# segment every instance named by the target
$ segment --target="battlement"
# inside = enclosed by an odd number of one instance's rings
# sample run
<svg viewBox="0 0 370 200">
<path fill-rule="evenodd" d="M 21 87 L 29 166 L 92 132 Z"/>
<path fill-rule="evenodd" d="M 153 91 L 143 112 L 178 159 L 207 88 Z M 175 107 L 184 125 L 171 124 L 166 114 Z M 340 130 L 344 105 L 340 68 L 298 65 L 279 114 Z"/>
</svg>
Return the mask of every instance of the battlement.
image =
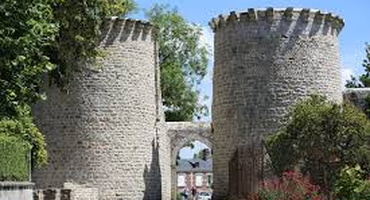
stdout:
<svg viewBox="0 0 370 200">
<path fill-rule="evenodd" d="M 156 32 L 154 26 L 148 22 L 143 20 L 131 19 L 115 17 L 110 17 L 103 21 L 101 32 L 102 30 L 101 38 L 103 42 L 106 40 L 111 41 L 111 42 L 117 39 L 120 41 L 129 40 L 152 40 L 155 33 Z"/>
<path fill-rule="evenodd" d="M 344 25 L 344 20 L 338 16 L 331 13 L 326 13 L 319 10 L 312 9 L 298 8 L 294 8 L 290 7 L 286 8 L 274 8 L 271 7 L 263 9 L 257 9 L 251 8 L 244 12 L 237 12 L 233 11 L 226 15 L 220 15 L 217 17 L 212 19 L 209 25 L 215 33 L 220 27 L 227 26 L 228 24 L 243 23 L 249 23 L 261 21 L 270 22 L 286 20 L 288 22 L 301 20 L 303 22 L 311 22 L 328 25 L 340 32 Z"/>
</svg>

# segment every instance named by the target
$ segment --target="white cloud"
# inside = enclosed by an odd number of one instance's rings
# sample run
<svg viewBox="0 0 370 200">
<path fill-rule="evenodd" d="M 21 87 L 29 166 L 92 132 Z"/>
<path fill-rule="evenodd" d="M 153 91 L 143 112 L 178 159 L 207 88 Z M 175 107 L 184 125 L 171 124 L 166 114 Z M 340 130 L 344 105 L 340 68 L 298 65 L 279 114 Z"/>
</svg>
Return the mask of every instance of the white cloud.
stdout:
<svg viewBox="0 0 370 200">
<path fill-rule="evenodd" d="M 366 55 L 365 55 L 364 51 L 360 50 L 351 54 L 345 54 L 341 56 L 341 59 L 342 73 L 344 76 L 343 70 L 347 70 L 347 74 L 348 72 L 348 70 L 350 70 L 355 74 L 353 75 L 357 76 L 364 73 L 364 69 L 362 65 L 363 59 L 364 59 Z"/>
<path fill-rule="evenodd" d="M 350 80 L 351 78 L 351 76 L 356 76 L 353 69 L 351 68 L 342 68 L 341 71 L 341 82 L 343 89 L 344 89 L 346 82 L 346 80 Z"/>
</svg>

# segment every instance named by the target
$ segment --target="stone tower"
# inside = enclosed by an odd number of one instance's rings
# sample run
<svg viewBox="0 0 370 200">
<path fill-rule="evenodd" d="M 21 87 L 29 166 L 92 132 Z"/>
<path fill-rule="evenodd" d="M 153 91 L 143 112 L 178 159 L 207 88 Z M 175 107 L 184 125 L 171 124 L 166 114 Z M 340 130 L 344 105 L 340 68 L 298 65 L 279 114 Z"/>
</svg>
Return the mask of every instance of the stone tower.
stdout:
<svg viewBox="0 0 370 200">
<path fill-rule="evenodd" d="M 113 18 L 106 22 L 102 30 L 102 36 L 100 47 L 106 55 L 93 66 L 81 66 L 82 70 L 74 73 L 68 93 L 62 92 L 54 86 L 49 86 L 45 88 L 48 100 L 37 105 L 33 108 L 37 124 L 45 135 L 48 146 L 49 162 L 46 167 L 33 173 L 33 180 L 38 188 L 61 188 L 68 183 L 96 189 L 100 200 L 106 199 L 113 200 L 119 199 L 136 200 L 148 199 L 152 200 L 161 199 L 163 187 L 160 183 L 165 181 L 160 172 L 166 167 L 159 162 L 166 150 L 158 148 L 160 143 L 168 143 L 168 141 L 162 141 L 163 123 L 160 100 L 159 81 L 159 69 L 157 63 L 157 48 L 154 39 L 154 30 L 150 24 L 135 20 Z M 168 170 L 171 163 L 166 163 Z M 170 193 L 169 187 L 165 193 Z M 170 183 L 170 178 L 166 181 Z M 170 154 L 168 150 L 168 159 Z"/>
<path fill-rule="evenodd" d="M 329 13 L 323 13 L 317 10 L 288 8 L 284 9 L 267 8 L 263 10 L 249 9 L 245 12 L 238 13 L 232 12 L 226 16 L 220 16 L 212 20 L 210 24 L 215 34 L 215 61 L 213 83 L 213 116 L 214 138 L 213 142 L 214 158 L 214 192 L 215 199 L 223 199 L 229 195 L 229 163 L 237 147 L 260 142 L 264 136 L 276 132 L 284 121 L 283 117 L 287 112 L 289 107 L 300 99 L 312 94 L 324 94 L 331 100 L 338 102 L 342 101 L 340 73 L 338 35 L 344 24 L 343 20 Z"/>
</svg>

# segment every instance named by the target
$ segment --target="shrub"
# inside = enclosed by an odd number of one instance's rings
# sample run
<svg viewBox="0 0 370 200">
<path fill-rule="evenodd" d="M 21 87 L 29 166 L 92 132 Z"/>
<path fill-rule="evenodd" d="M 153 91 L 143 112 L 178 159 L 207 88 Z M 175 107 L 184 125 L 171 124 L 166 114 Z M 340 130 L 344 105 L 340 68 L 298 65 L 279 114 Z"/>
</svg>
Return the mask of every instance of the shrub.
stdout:
<svg viewBox="0 0 370 200">
<path fill-rule="evenodd" d="M 273 168 L 278 175 L 287 170 L 291 170 L 298 166 L 303 174 L 309 174 L 311 179 L 320 186 L 322 192 L 329 198 L 340 170 L 347 165 L 352 166 L 358 164 L 362 166 L 369 166 L 370 161 L 370 157 L 366 155 L 368 145 L 366 139 L 368 138 L 367 127 L 367 120 L 366 115 L 350 104 L 337 104 L 327 101 L 323 96 L 312 96 L 312 97 L 296 105 L 289 114 L 286 126 L 281 129 L 279 133 L 269 138 L 267 142 L 267 149 L 272 161 Z"/>
<path fill-rule="evenodd" d="M 43 135 L 42 134 L 33 122 L 31 117 L 25 116 L 18 119 L 4 119 L 6 118 L 0 120 L 0 134 L 7 136 L 13 136 L 21 139 L 31 145 L 32 167 L 37 167 L 41 166 L 46 163 L 47 159 L 47 155 L 46 146 Z"/>
<path fill-rule="evenodd" d="M 345 167 L 345 168 L 341 170 L 340 174 L 335 184 L 335 193 L 336 199 L 343 200 L 351 200 L 370 199 L 370 182 L 369 180 L 365 180 L 365 175 L 364 170 L 363 172 L 358 164 L 357 166 L 352 168 L 348 167 Z"/>
<path fill-rule="evenodd" d="M 29 169 L 29 161 L 28 154 L 30 149 L 30 145 L 22 139 L 12 136 L 7 136 L 0 133 L 0 181 L 24 181 L 28 179 Z"/>
</svg>

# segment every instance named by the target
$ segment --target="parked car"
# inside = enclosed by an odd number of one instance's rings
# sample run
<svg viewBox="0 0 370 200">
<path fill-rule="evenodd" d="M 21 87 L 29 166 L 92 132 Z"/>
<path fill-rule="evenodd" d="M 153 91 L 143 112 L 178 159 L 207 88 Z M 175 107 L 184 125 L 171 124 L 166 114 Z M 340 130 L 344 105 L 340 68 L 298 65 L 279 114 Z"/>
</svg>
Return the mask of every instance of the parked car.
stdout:
<svg viewBox="0 0 370 200">
<path fill-rule="evenodd" d="M 209 192 L 200 192 L 198 195 L 197 200 L 211 200 L 212 194 Z"/>
</svg>

